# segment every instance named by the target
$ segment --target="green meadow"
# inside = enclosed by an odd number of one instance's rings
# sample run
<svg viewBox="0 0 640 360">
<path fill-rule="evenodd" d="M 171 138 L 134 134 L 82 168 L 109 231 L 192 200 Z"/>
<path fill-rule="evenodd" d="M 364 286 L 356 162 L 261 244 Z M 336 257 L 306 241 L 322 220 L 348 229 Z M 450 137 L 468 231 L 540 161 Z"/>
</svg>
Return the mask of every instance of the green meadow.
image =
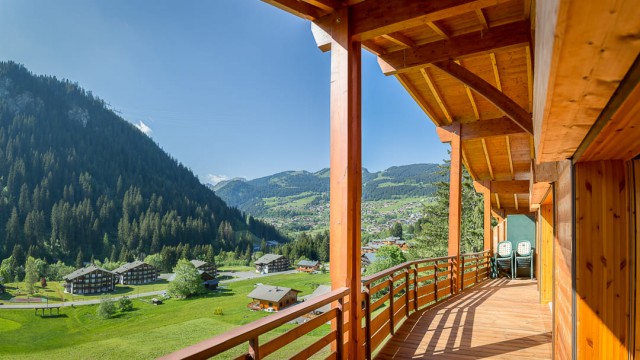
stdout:
<svg viewBox="0 0 640 360">
<path fill-rule="evenodd" d="M 149 299 L 133 299 L 135 309 L 130 312 L 119 312 L 111 319 L 102 319 L 96 315 L 97 306 L 65 307 L 61 309 L 59 317 L 46 317 L 36 316 L 33 310 L 14 310 L 0 309 L 0 359 L 151 359 L 193 344 L 268 315 L 266 312 L 255 312 L 248 310 L 246 306 L 251 300 L 247 296 L 256 282 L 294 288 L 302 291 L 301 296 L 310 294 L 317 285 L 330 283 L 329 274 L 310 275 L 302 273 L 279 275 L 230 283 L 221 289 L 193 299 L 168 299 L 161 305 L 151 305 Z M 318 340 L 330 331 L 328 324 L 323 326 L 300 338 L 274 356 L 280 358 L 291 356 L 303 347 Z M 292 325 L 287 325 L 260 338 L 261 343 L 290 329 Z M 233 359 L 248 348 L 244 345 L 220 357 Z M 223 315 L 214 315 L 216 308 L 222 308 Z"/>
</svg>

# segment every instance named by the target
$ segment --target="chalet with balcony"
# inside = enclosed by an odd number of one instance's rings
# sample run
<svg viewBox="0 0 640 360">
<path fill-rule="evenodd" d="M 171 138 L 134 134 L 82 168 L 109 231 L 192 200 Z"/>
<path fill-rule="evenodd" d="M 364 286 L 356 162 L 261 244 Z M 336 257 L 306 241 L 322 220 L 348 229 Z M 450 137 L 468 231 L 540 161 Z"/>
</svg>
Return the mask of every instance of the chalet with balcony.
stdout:
<svg viewBox="0 0 640 360">
<path fill-rule="evenodd" d="M 130 284 L 135 285 L 148 283 L 156 281 L 159 275 L 159 272 L 157 268 L 141 261 L 137 260 L 123 265 L 112 271 L 117 275 L 118 283 L 125 285 Z"/>
<path fill-rule="evenodd" d="M 204 272 L 208 274 L 214 279 L 217 275 L 217 268 L 215 264 L 206 261 L 198 260 L 191 260 L 191 263 L 195 266 L 197 270 Z"/>
<path fill-rule="evenodd" d="M 320 261 L 301 260 L 297 265 L 297 270 L 301 272 L 306 272 L 310 273 L 319 270 L 321 266 L 319 262 Z"/>
<path fill-rule="evenodd" d="M 271 254 L 267 254 L 255 261 L 256 272 L 263 274 L 269 273 L 280 272 L 289 270 L 290 265 L 289 261 L 286 257 L 282 255 Z"/>
<path fill-rule="evenodd" d="M 320 320 L 333 322 L 326 337 L 297 354 L 306 358 L 322 350 L 322 358 L 352 359 L 473 358 L 637 359 L 640 355 L 640 267 L 639 234 L 640 212 L 640 8 L 634 0 L 365 0 L 343 1 L 315 0 L 263 0 L 269 4 L 310 22 L 311 32 L 320 51 L 331 52 L 329 131 L 331 136 L 330 211 L 331 292 L 262 320 L 169 354 L 166 358 L 177 359 L 216 356 L 241 343 L 247 344 L 246 358 L 259 359 L 286 345 L 313 325 L 304 324 L 267 342 L 259 342 L 257 337 L 321 306 L 333 304 Z M 362 50 L 375 55 L 382 73 L 393 77 L 423 111 L 425 122 L 434 127 L 440 141 L 450 146 L 449 205 L 448 230 L 447 256 L 408 262 L 363 278 L 360 271 L 362 162 Z M 529 215 L 535 223 L 534 279 L 489 278 L 489 261 L 502 241 L 512 241 L 509 228 L 518 226 L 513 215 Z M 475 191 L 483 198 L 483 252 L 461 254 L 462 167 L 473 177 Z"/>
<path fill-rule="evenodd" d="M 273 309 L 273 311 L 279 311 L 286 307 L 290 306 L 297 303 L 297 297 L 300 292 L 299 290 L 283 287 L 267 285 L 258 285 L 252 292 L 248 294 L 248 297 L 254 300 L 247 306 L 250 308 L 256 310 L 264 310 Z"/>
<path fill-rule="evenodd" d="M 98 267 L 94 265 L 91 265 L 84 268 L 79 269 L 63 277 L 64 283 L 63 285 L 66 293 L 86 295 L 87 294 L 93 294 L 107 292 L 115 290 L 115 285 L 117 281 L 117 275 L 110 271 Z"/>
</svg>

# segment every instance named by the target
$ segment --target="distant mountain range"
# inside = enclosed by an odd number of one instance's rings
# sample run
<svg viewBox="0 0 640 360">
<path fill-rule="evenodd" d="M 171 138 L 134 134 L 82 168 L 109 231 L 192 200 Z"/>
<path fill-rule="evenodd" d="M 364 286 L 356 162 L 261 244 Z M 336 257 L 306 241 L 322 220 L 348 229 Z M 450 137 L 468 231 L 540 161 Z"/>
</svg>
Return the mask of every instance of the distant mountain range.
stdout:
<svg viewBox="0 0 640 360">
<path fill-rule="evenodd" d="M 329 169 L 323 169 L 314 173 L 303 171 L 288 171 L 252 180 L 234 179 L 222 182 L 210 187 L 228 204 L 248 213 L 291 231 L 316 229 L 325 225 L 328 220 L 329 182 Z M 422 209 L 420 204 L 430 197 L 435 189 L 434 182 L 446 180 L 446 176 L 441 175 L 438 164 L 412 164 L 414 165 L 395 166 L 379 172 L 371 172 L 363 168 L 363 210 L 370 209 L 375 214 L 377 208 L 383 209 L 389 206 L 389 202 L 409 204 L 412 212 Z"/>
</svg>

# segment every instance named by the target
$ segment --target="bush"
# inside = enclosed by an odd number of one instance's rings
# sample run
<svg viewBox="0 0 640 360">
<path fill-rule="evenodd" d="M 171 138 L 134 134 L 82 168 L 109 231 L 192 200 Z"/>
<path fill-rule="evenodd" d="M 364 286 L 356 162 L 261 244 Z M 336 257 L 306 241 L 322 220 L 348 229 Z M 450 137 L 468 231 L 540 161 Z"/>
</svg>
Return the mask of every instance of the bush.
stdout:
<svg viewBox="0 0 640 360">
<path fill-rule="evenodd" d="M 96 312 L 98 316 L 104 319 L 108 319 L 116 313 L 116 308 L 115 301 L 107 297 L 103 297 L 98 307 Z"/>
<path fill-rule="evenodd" d="M 223 315 L 223 312 L 222 307 L 216 307 L 214 311 L 214 315 Z"/>
<path fill-rule="evenodd" d="M 131 299 L 126 296 L 124 296 L 119 300 L 119 304 L 120 310 L 124 312 L 131 311 L 133 310 L 133 303 Z"/>
</svg>

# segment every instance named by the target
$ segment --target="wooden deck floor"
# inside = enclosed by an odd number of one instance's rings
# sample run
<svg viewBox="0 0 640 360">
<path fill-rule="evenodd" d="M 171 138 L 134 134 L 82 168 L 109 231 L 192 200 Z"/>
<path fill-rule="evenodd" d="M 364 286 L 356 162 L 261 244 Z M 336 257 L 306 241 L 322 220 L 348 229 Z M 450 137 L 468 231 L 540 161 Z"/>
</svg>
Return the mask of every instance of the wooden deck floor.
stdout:
<svg viewBox="0 0 640 360">
<path fill-rule="evenodd" d="M 551 316 L 549 305 L 539 305 L 535 280 L 519 280 L 497 279 L 488 281 L 471 289 L 466 290 L 462 295 L 422 312 L 411 316 L 377 355 L 377 359 L 551 359 Z"/>
</svg>

